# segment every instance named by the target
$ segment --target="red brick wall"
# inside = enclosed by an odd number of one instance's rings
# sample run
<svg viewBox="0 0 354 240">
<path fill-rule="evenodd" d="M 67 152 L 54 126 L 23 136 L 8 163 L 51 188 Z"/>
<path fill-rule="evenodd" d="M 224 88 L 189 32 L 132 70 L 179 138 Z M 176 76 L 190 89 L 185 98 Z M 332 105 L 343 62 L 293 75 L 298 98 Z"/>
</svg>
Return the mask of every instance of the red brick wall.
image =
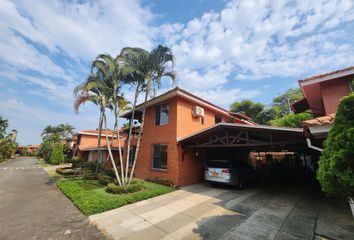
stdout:
<svg viewBox="0 0 354 240">
<path fill-rule="evenodd" d="M 349 81 L 345 79 L 337 79 L 332 81 L 328 81 L 321 83 L 321 89 L 322 99 L 325 111 L 325 114 L 328 114 L 335 113 L 339 104 L 341 98 L 344 96 L 348 95 L 351 91 L 349 84 Z"/>
</svg>

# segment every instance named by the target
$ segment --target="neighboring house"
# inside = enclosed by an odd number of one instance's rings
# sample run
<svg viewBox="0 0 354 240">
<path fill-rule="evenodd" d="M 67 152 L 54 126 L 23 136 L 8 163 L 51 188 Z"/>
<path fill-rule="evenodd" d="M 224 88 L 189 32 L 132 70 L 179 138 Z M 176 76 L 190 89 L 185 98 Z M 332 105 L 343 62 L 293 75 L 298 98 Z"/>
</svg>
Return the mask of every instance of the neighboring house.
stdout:
<svg viewBox="0 0 354 240">
<path fill-rule="evenodd" d="M 39 148 L 40 145 L 38 144 L 34 144 L 30 145 L 19 145 L 17 148 L 17 152 L 23 153 L 27 152 L 25 153 L 33 154 L 37 152 Z"/>
<path fill-rule="evenodd" d="M 165 93 L 148 101 L 145 118 L 145 123 L 135 172 L 135 176 L 139 178 L 166 178 L 172 181 L 177 185 L 185 185 L 200 182 L 203 178 L 203 173 L 204 165 L 198 152 L 185 152 L 178 140 L 189 135 L 199 132 L 222 123 L 245 125 L 251 126 L 255 125 L 248 117 L 241 114 L 231 112 L 204 100 L 186 91 L 177 87 Z M 135 117 L 141 121 L 141 116 L 144 105 L 137 105 Z M 129 111 L 121 116 L 129 119 L 131 113 Z"/>
<path fill-rule="evenodd" d="M 346 96 L 352 92 L 351 84 L 354 78 L 354 66 L 335 71 L 306 78 L 298 81 L 301 90 L 304 96 L 303 99 L 293 104 L 292 108 L 295 113 L 303 112 L 309 110 L 314 114 L 315 118 L 310 120 L 304 121 L 303 125 L 307 138 L 314 140 L 317 144 L 321 145 L 326 137 L 334 121 L 336 111 L 342 97 Z"/>
<path fill-rule="evenodd" d="M 76 140 L 73 144 L 73 155 L 88 161 L 96 161 L 98 157 L 98 130 L 86 130 L 80 131 L 73 136 Z M 117 133 L 110 130 L 108 132 L 108 137 L 110 141 L 113 155 L 115 160 L 119 159 Z M 106 164 L 110 166 L 110 161 L 108 157 L 108 151 L 105 131 L 102 131 L 101 138 L 101 145 L 103 159 Z M 123 149 L 123 155 L 124 153 L 124 147 L 126 136 L 125 132 L 121 132 L 120 141 L 121 145 Z M 112 137 L 115 139 L 112 141 Z"/>
</svg>

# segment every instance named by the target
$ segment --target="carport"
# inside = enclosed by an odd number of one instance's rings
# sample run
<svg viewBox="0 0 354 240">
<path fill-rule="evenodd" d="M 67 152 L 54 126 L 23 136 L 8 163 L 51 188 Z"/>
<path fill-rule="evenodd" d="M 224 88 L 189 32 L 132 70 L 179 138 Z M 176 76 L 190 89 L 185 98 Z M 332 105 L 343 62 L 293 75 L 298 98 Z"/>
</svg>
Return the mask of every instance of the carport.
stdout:
<svg viewBox="0 0 354 240">
<path fill-rule="evenodd" d="M 268 167 L 268 175 L 275 175 L 278 173 L 282 175 L 290 175 L 290 172 L 300 175 L 307 171 L 309 166 L 312 170 L 310 175 L 313 180 L 315 166 L 314 161 L 318 157 L 318 153 L 308 148 L 306 140 L 302 129 L 298 128 L 290 128 L 256 125 L 250 125 L 227 123 L 220 123 L 188 136 L 178 139 L 183 152 L 182 157 L 182 162 L 187 157 L 194 156 L 194 158 L 202 161 L 214 159 L 221 159 L 234 160 L 244 158 L 251 159 L 251 151 L 257 158 L 257 154 L 264 153 L 263 160 L 267 163 L 262 166 Z M 282 152 L 280 155 L 286 158 L 282 165 L 272 159 L 277 152 Z M 254 159 L 254 166 L 260 163 Z M 305 162 L 311 159 L 310 163 Z"/>
</svg>

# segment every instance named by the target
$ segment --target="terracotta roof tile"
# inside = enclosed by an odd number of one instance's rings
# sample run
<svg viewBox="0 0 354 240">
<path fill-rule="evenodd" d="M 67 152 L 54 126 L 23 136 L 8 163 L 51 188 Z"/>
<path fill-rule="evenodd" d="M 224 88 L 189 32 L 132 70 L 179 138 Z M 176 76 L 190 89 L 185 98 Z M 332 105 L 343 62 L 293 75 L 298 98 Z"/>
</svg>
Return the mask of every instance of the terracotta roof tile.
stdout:
<svg viewBox="0 0 354 240">
<path fill-rule="evenodd" d="M 335 117 L 335 116 L 334 112 L 333 114 L 328 114 L 330 115 L 323 116 L 308 120 L 302 122 L 303 125 L 312 126 L 319 125 L 317 126 L 326 125 L 332 125 L 334 121 Z"/>
<path fill-rule="evenodd" d="M 354 66 L 352 66 L 342 69 L 337 70 L 330 72 L 322 74 L 315 75 L 298 81 L 301 81 L 299 82 L 307 81 L 315 79 L 324 77 L 336 74 L 350 70 L 354 70 Z"/>
</svg>

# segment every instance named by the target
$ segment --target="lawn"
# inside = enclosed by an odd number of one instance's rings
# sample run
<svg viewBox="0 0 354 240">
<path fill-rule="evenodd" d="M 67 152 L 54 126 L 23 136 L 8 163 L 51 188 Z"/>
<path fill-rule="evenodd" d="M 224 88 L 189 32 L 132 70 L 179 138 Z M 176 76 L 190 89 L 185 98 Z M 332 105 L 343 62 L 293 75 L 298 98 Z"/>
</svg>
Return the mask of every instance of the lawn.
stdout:
<svg viewBox="0 0 354 240">
<path fill-rule="evenodd" d="M 145 181 L 143 182 L 144 190 L 138 192 L 126 194 L 113 194 L 105 192 L 105 186 L 101 185 L 97 180 L 84 180 L 80 179 L 78 180 L 66 180 L 60 181 L 56 184 L 61 190 L 80 210 L 80 211 L 86 215 L 90 215 L 106 211 L 139 201 L 170 192 L 176 190 L 173 188 L 157 184 Z"/>
</svg>

